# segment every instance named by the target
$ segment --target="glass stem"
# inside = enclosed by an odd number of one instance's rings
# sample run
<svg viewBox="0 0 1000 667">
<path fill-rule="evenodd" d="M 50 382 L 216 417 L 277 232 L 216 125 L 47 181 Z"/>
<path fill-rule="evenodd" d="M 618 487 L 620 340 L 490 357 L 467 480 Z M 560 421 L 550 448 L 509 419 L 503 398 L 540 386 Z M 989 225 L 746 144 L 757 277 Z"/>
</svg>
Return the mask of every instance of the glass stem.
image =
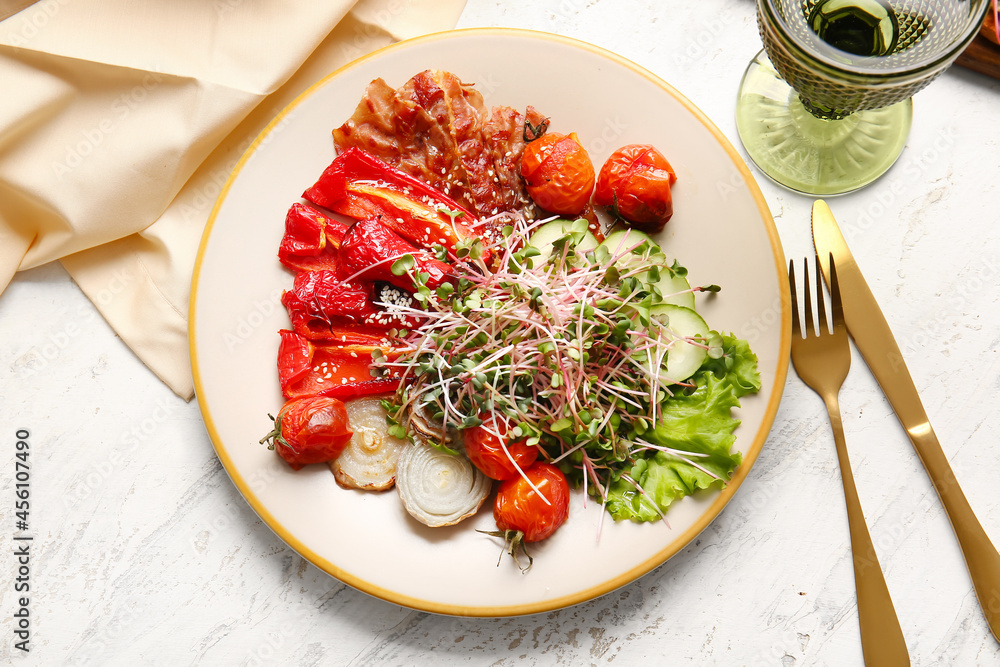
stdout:
<svg viewBox="0 0 1000 667">
<path fill-rule="evenodd" d="M 841 120 L 849 116 L 852 112 L 844 111 L 839 111 L 834 109 L 830 109 L 824 106 L 812 103 L 800 95 L 799 99 L 805 109 L 814 116 L 819 119 L 826 120 Z"/>
</svg>

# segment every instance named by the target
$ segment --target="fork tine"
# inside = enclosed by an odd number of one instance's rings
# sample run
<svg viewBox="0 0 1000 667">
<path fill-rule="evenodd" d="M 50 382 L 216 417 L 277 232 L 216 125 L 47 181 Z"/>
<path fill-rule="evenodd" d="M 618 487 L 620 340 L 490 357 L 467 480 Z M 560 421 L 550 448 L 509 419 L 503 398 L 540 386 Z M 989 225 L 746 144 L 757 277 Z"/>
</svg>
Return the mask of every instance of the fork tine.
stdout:
<svg viewBox="0 0 1000 667">
<path fill-rule="evenodd" d="M 817 254 L 815 258 L 816 282 L 816 291 L 818 314 L 819 335 L 829 333 L 830 329 L 825 306 L 824 289 L 824 285 L 820 260 Z"/>
<path fill-rule="evenodd" d="M 837 275 L 835 261 L 831 252 L 829 259 L 832 307 L 834 331 L 843 328 L 844 324 L 844 319 L 841 294 Z"/>
<path fill-rule="evenodd" d="M 804 318 L 805 332 L 806 338 L 816 333 L 812 302 L 812 290 L 810 286 L 809 261 L 805 258 L 803 263 L 804 275 L 803 281 L 805 302 Z"/>
<path fill-rule="evenodd" d="M 797 298 L 797 290 L 794 269 L 794 261 L 790 259 L 788 274 L 791 299 L 792 323 L 792 331 L 794 336 L 802 337 Z"/>
</svg>

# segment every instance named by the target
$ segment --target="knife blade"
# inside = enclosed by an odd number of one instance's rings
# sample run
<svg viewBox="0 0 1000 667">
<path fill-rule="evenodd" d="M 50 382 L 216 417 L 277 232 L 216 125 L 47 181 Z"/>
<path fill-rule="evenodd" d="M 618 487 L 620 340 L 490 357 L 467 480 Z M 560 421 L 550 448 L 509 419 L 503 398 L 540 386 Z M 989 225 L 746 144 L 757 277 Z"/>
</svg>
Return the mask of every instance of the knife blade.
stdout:
<svg viewBox="0 0 1000 667">
<path fill-rule="evenodd" d="M 960 486 L 933 430 L 896 341 L 840 230 L 829 206 L 821 199 L 813 204 L 812 230 L 815 249 L 820 260 L 824 277 L 829 285 L 829 260 L 831 256 L 836 264 L 847 328 L 858 349 L 880 386 L 911 441 L 941 500 L 960 544 L 979 601 L 993 635 L 1000 641 L 1000 556 L 973 511 Z"/>
</svg>

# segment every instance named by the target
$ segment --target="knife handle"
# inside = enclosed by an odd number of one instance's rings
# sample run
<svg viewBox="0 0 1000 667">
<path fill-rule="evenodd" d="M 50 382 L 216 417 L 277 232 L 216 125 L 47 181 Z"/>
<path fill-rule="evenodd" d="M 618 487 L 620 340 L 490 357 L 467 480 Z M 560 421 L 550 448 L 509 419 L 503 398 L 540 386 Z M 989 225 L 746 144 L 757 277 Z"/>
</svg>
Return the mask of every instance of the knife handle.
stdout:
<svg viewBox="0 0 1000 667">
<path fill-rule="evenodd" d="M 1000 556 L 973 511 L 961 488 L 929 422 L 925 422 L 907 429 L 907 433 L 923 464 L 945 509 L 961 547 L 979 601 L 993 635 L 1000 641 Z"/>
</svg>

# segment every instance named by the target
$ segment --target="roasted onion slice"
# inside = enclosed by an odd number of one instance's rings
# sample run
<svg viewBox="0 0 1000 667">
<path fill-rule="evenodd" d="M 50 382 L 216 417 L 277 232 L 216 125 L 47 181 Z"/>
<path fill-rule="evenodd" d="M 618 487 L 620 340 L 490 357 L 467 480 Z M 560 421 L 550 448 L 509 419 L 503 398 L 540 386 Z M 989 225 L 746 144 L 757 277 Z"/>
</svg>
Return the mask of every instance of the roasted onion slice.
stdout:
<svg viewBox="0 0 1000 667">
<path fill-rule="evenodd" d="M 420 407 L 415 407 L 410 410 L 409 419 L 407 426 L 419 436 L 429 440 L 443 444 L 447 447 L 453 449 L 461 444 L 461 436 L 458 430 L 450 428 L 446 430 L 440 421 L 434 421 L 427 416 L 426 410 Z"/>
<path fill-rule="evenodd" d="M 413 445 L 402 448 L 397 461 L 396 488 L 407 512 L 421 523 L 433 527 L 453 525 L 476 513 L 491 491 L 492 481 L 470 463 L 466 456 L 449 454 L 433 447 L 418 438 Z"/>
<path fill-rule="evenodd" d="M 379 397 L 366 397 L 345 402 L 349 422 L 354 433 L 347 447 L 339 457 L 329 464 L 338 484 L 344 487 L 376 491 L 389 489 L 395 482 L 397 459 L 400 449 L 408 445 L 405 441 L 389 435 L 386 414 Z"/>
</svg>

